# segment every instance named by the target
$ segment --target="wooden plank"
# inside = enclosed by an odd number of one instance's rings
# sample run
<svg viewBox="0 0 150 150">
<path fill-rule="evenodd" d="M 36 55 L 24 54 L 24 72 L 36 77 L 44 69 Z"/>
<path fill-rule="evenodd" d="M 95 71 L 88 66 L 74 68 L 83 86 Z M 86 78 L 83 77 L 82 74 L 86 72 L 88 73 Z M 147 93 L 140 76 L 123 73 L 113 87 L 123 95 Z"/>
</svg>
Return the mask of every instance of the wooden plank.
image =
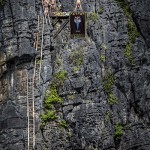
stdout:
<svg viewBox="0 0 150 150">
<path fill-rule="evenodd" d="M 50 15 L 51 18 L 63 18 L 61 19 L 65 18 L 68 18 L 70 14 L 70 12 L 51 12 Z"/>
</svg>

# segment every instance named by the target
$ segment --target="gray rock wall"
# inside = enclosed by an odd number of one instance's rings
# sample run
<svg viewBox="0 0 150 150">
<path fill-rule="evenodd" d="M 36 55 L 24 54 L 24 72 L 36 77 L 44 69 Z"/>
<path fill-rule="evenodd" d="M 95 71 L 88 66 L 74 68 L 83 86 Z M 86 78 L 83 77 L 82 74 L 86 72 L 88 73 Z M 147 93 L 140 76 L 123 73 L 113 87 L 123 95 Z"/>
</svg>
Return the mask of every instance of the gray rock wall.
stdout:
<svg viewBox="0 0 150 150">
<path fill-rule="evenodd" d="M 130 9 L 130 16 L 126 15 L 126 11 L 118 3 L 119 0 L 83 0 L 83 9 L 88 12 L 87 17 L 87 37 L 84 39 L 70 39 L 69 32 L 69 25 L 58 35 L 56 39 L 53 39 L 53 34 L 62 22 L 59 22 L 54 28 L 52 19 L 50 24 L 45 23 L 42 65 L 40 77 L 40 83 L 39 85 L 36 77 L 35 90 L 35 108 L 36 130 L 36 144 L 35 149 L 40 150 L 72 150 L 150 150 L 150 144 L 150 69 L 149 65 L 150 61 L 150 9 L 149 11 L 150 3 L 148 0 L 140 0 L 137 2 L 132 0 L 128 1 L 127 9 Z M 21 1 L 17 0 L 8 0 L 4 6 L 0 8 L 0 105 L 0 149 L 5 150 L 27 150 L 27 105 L 26 101 L 27 83 L 27 75 L 32 77 L 34 69 L 34 60 L 37 53 L 34 47 L 34 32 L 37 32 L 38 15 L 43 16 L 41 1 L 37 0 L 25 0 Z M 54 103 L 52 110 L 56 110 L 57 119 L 48 121 L 45 126 L 41 128 L 41 119 L 40 115 L 45 113 L 45 106 L 44 101 L 47 91 L 51 89 L 58 72 L 67 72 L 63 83 L 61 84 L 61 77 L 56 83 L 57 94 L 63 99 L 63 104 Z M 61 0 L 63 11 L 72 11 L 76 1 Z M 128 44 L 131 38 L 129 28 L 129 23 L 135 25 L 131 28 L 139 32 L 131 46 Z M 64 121 L 64 125 L 60 125 Z"/>
</svg>

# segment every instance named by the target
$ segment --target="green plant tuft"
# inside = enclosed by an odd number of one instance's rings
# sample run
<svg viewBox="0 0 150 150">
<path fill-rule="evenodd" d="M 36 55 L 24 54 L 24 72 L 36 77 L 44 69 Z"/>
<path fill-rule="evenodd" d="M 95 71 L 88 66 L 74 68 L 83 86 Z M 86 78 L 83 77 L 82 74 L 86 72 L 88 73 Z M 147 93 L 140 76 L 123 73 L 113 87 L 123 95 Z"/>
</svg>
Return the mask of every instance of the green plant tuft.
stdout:
<svg viewBox="0 0 150 150">
<path fill-rule="evenodd" d="M 50 91 L 46 93 L 46 95 L 44 103 L 46 108 L 48 109 L 52 109 L 52 104 L 61 103 L 59 104 L 63 103 L 63 102 L 62 98 L 58 95 L 57 91 L 56 86 L 52 86 L 54 87 L 51 87 Z"/>
<path fill-rule="evenodd" d="M 70 136 L 71 138 L 72 134 L 69 130 L 68 135 L 69 138 Z"/>
<path fill-rule="evenodd" d="M 90 12 L 88 19 L 94 21 L 95 23 L 98 19 L 98 13 L 93 13 L 95 12 L 91 13 Z"/>
<path fill-rule="evenodd" d="M 118 5 L 119 6 L 123 9 L 124 13 L 127 18 L 131 17 L 132 14 L 128 5 L 128 2 L 124 0 L 116 0 L 116 1 Z"/>
<path fill-rule="evenodd" d="M 58 116 L 56 114 L 55 105 L 57 104 L 61 104 L 63 103 L 63 99 L 59 96 L 57 91 L 57 87 L 62 85 L 64 82 L 64 81 L 66 78 L 67 73 L 65 71 L 61 71 L 57 73 L 54 76 L 54 78 L 49 90 L 46 93 L 46 94 L 44 102 L 45 109 L 45 113 L 41 115 L 41 121 L 42 119 L 41 127 L 43 128 L 46 124 L 46 122 L 51 121 L 52 121 L 58 118 Z"/>
<path fill-rule="evenodd" d="M 123 126 L 119 124 L 118 124 L 116 125 L 115 126 L 115 138 L 116 140 L 120 140 L 122 135 L 123 135 Z"/>
<path fill-rule="evenodd" d="M 128 42 L 126 45 L 126 47 L 124 53 L 124 54 L 129 60 L 132 65 L 134 64 L 134 60 L 132 56 L 132 43 Z"/>
<path fill-rule="evenodd" d="M 58 118 L 57 114 L 56 116 L 56 111 L 55 110 L 51 111 L 50 110 L 46 110 L 46 112 L 45 113 L 41 115 L 41 121 L 42 119 L 41 127 L 44 127 L 46 124 L 46 122 L 51 121 L 52 121 Z"/>
<path fill-rule="evenodd" d="M 120 103 L 118 102 L 118 98 L 116 96 L 115 97 L 113 93 L 109 93 L 108 96 L 108 102 L 111 106 L 112 105 Z"/>
<path fill-rule="evenodd" d="M 102 43 L 101 47 L 105 52 L 107 49 L 107 47 L 105 43 Z"/>
<path fill-rule="evenodd" d="M 73 72 L 75 72 L 75 73 L 79 71 L 80 70 L 80 66 L 74 66 L 73 68 Z"/>
<path fill-rule="evenodd" d="M 61 66 L 61 60 L 58 56 L 56 59 L 56 64 L 59 66 Z"/>
<path fill-rule="evenodd" d="M 63 128 L 67 128 L 67 124 L 65 120 L 62 120 L 59 124 L 59 126 Z"/>
<path fill-rule="evenodd" d="M 128 25 L 127 23 L 128 31 L 128 35 L 130 43 L 135 43 L 136 38 L 139 36 L 139 32 L 137 30 L 135 23 L 129 19 L 128 20 Z"/>
<path fill-rule="evenodd" d="M 60 71 L 54 75 L 54 79 L 52 85 L 53 86 L 62 86 L 66 78 L 67 74 L 67 72 L 65 71 Z"/>
<path fill-rule="evenodd" d="M 83 53 L 80 51 L 74 51 L 69 57 L 70 64 L 71 63 L 74 65 L 78 66 L 82 65 L 84 60 Z"/>
<path fill-rule="evenodd" d="M 133 22 L 131 10 L 130 9 L 127 1 L 123 0 L 116 0 L 117 4 L 121 7 L 124 13 L 127 18 L 128 24 L 127 22 L 128 34 L 129 40 L 126 46 L 124 54 L 125 54 L 125 57 L 127 57 L 132 65 L 134 64 L 134 62 L 131 52 L 132 46 L 135 42 L 136 38 L 140 35 L 134 22 Z"/>
<path fill-rule="evenodd" d="M 115 78 L 113 74 L 111 72 L 107 71 L 106 71 L 103 81 L 102 86 L 103 84 L 104 91 L 106 92 L 108 100 L 108 103 L 111 105 L 120 103 L 118 101 L 118 99 L 112 92 L 112 88 L 115 83 Z"/>
<path fill-rule="evenodd" d="M 100 59 L 102 62 L 106 62 L 106 58 L 105 55 L 101 55 L 100 58 Z"/>
<path fill-rule="evenodd" d="M 108 110 L 105 114 L 105 119 L 106 123 L 108 123 L 110 119 L 110 112 Z"/>
<path fill-rule="evenodd" d="M 104 77 L 103 81 L 102 85 L 103 83 L 103 87 L 106 93 L 110 93 L 112 91 L 112 87 L 115 83 L 115 79 L 112 73 L 108 71 L 107 71 Z"/>
</svg>

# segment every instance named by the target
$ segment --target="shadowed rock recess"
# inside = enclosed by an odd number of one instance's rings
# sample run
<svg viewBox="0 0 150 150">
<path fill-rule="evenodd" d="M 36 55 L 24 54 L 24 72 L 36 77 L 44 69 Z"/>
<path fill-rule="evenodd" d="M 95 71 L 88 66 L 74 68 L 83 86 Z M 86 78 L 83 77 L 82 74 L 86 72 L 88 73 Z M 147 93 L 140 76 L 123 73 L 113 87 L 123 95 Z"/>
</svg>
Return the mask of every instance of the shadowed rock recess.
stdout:
<svg viewBox="0 0 150 150">
<path fill-rule="evenodd" d="M 64 20 L 58 23 L 54 26 L 56 20 L 51 20 L 49 25 L 45 23 L 43 33 L 43 47 L 41 65 L 40 79 L 36 75 L 36 81 L 33 87 L 35 102 L 35 149 L 38 150 L 150 150 L 150 8 L 150 0 L 82 0 L 83 9 L 87 12 L 87 35 L 85 39 L 71 39 L 70 34 L 69 23 L 63 30 L 54 40 L 53 36 L 56 30 Z M 34 60 L 39 55 L 34 46 L 34 33 L 38 31 L 38 16 L 43 17 L 43 10 L 41 0 L 6 0 L 3 4 L 3 0 L 0 0 L 0 150 L 28 150 L 27 143 L 28 139 L 27 132 L 28 123 L 27 114 L 27 76 L 32 78 L 34 70 Z M 75 0 L 61 0 L 63 11 L 73 11 L 75 4 Z M 41 39 L 41 31 L 39 31 L 39 39 Z"/>
</svg>

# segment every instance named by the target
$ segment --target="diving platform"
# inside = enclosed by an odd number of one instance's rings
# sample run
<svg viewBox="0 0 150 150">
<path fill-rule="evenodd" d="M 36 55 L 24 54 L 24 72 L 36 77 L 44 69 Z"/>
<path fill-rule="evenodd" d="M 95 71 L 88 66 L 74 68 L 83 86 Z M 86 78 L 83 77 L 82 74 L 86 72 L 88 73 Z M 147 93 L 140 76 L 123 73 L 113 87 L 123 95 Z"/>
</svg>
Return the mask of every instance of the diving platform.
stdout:
<svg viewBox="0 0 150 150">
<path fill-rule="evenodd" d="M 56 19 L 54 18 L 61 19 L 65 19 L 69 18 L 70 14 L 70 12 L 51 12 L 50 15 L 51 18 Z"/>
</svg>

